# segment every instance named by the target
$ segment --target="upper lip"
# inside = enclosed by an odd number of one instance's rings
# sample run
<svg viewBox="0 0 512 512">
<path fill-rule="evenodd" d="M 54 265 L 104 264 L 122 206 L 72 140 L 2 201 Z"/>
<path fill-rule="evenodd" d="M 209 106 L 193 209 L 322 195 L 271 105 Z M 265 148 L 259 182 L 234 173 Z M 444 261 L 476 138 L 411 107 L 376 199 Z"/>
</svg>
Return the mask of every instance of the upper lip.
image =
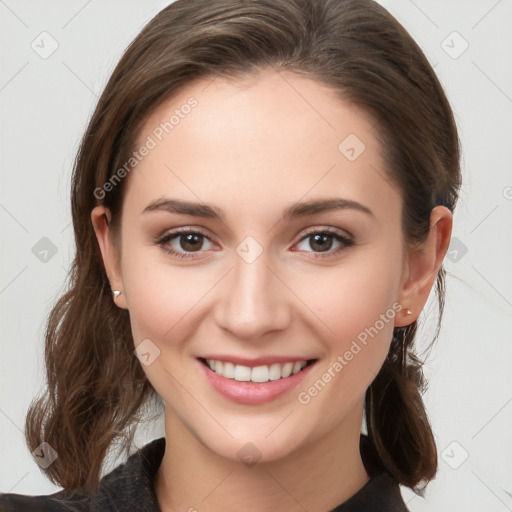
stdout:
<svg viewBox="0 0 512 512">
<path fill-rule="evenodd" d="M 288 362 L 307 361 L 313 360 L 316 358 L 291 356 L 266 356 L 255 358 L 240 357 L 231 355 L 213 354 L 200 356 L 200 359 L 210 359 L 225 362 L 230 362 L 236 365 L 240 365 L 250 367 L 254 367 L 267 365 L 267 366 L 278 363 L 283 364 Z"/>
</svg>

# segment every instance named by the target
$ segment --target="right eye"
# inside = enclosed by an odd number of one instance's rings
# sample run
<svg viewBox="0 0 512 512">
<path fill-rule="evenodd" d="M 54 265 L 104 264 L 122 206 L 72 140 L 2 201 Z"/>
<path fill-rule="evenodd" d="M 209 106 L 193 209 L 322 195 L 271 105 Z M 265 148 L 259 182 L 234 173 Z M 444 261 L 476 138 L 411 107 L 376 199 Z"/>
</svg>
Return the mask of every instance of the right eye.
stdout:
<svg viewBox="0 0 512 512">
<path fill-rule="evenodd" d="M 203 252 L 201 249 L 206 240 L 207 241 L 212 244 L 209 238 L 201 232 L 186 228 L 184 229 L 176 230 L 168 233 L 157 240 L 157 244 L 161 246 L 162 249 L 173 256 L 181 259 L 188 258 L 197 258 L 192 254 L 195 252 Z"/>
</svg>

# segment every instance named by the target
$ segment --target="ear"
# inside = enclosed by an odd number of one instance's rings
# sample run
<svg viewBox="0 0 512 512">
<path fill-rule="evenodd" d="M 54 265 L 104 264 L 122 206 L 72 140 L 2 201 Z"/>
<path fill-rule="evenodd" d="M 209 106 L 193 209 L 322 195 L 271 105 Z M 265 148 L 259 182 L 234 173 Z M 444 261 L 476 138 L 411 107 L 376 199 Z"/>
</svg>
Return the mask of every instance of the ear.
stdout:
<svg viewBox="0 0 512 512">
<path fill-rule="evenodd" d="M 128 309 L 126 303 L 126 299 L 122 277 L 121 267 L 118 255 L 113 239 L 110 227 L 111 217 L 110 210 L 106 207 L 102 205 L 94 207 L 91 213 L 91 218 L 93 226 L 100 249 L 107 276 L 109 280 L 112 291 L 117 290 L 123 292 L 113 299 L 117 306 L 124 309 Z"/>
<path fill-rule="evenodd" d="M 406 257 L 399 300 L 405 311 L 410 310 L 411 314 L 406 314 L 395 317 L 395 327 L 402 327 L 410 324 L 417 319 L 426 303 L 439 271 L 450 242 L 453 220 L 450 210 L 443 206 L 437 206 L 432 209 L 430 216 L 430 228 L 427 238 L 420 244 L 410 250 Z"/>
</svg>

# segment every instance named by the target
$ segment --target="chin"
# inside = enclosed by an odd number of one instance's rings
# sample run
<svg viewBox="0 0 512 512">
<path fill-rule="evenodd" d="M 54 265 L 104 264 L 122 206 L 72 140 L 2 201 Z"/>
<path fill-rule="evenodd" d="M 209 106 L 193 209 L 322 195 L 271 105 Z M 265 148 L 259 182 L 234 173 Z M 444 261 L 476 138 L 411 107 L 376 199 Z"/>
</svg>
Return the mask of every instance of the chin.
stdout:
<svg viewBox="0 0 512 512">
<path fill-rule="evenodd" d="M 255 434 L 253 430 L 247 429 L 236 433 L 235 439 L 219 439 L 214 436 L 203 441 L 209 450 L 218 456 L 234 462 L 240 462 L 249 467 L 257 463 L 265 463 L 277 461 L 285 458 L 291 455 L 302 445 L 307 441 L 302 438 L 292 437 L 290 431 L 283 431 L 282 435 L 268 436 Z"/>
<path fill-rule="evenodd" d="M 237 417 L 226 418 L 218 417 L 218 422 L 225 426 L 228 433 L 216 424 L 218 428 L 213 428 L 210 423 L 199 423 L 195 429 L 193 424 L 188 425 L 189 432 L 208 450 L 219 457 L 236 462 L 241 462 L 250 467 L 255 463 L 273 462 L 287 458 L 311 443 L 315 443 L 320 438 L 330 431 L 331 427 L 323 422 L 320 417 L 317 421 L 311 421 L 311 415 L 304 414 L 300 415 L 301 409 L 297 408 L 261 417 L 242 417 L 239 413 Z"/>
</svg>

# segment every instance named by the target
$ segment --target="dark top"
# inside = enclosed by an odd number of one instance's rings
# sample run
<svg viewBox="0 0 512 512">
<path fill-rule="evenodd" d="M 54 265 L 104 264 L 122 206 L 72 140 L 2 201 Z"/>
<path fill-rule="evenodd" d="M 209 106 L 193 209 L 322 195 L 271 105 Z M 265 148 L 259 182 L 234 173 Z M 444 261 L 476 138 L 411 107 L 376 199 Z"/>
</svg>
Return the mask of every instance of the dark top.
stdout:
<svg viewBox="0 0 512 512">
<path fill-rule="evenodd" d="M 0 512 L 161 512 L 153 486 L 154 479 L 163 457 L 165 448 L 165 437 L 150 442 L 130 456 L 128 460 L 103 477 L 95 494 L 91 498 L 64 489 L 51 495 L 29 496 L 17 494 L 0 494 Z M 408 512 L 401 496 L 397 482 L 379 466 L 371 445 L 366 436 L 361 436 L 361 455 L 370 479 L 365 486 L 349 499 L 335 508 L 332 512 Z"/>
</svg>

